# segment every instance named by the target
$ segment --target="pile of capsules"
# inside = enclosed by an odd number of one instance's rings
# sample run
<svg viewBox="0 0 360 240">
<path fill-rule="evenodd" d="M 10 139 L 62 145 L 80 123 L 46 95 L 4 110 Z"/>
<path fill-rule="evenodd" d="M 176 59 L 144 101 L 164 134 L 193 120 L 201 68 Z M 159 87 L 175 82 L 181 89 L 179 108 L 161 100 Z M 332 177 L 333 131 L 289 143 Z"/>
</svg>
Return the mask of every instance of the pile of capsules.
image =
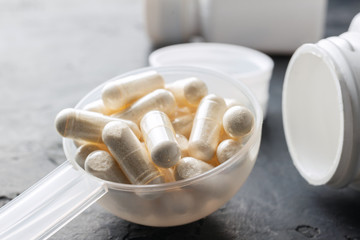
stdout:
<svg viewBox="0 0 360 240">
<path fill-rule="evenodd" d="M 88 172 L 96 177 L 113 182 L 133 184 L 157 184 L 190 178 L 207 171 L 226 161 L 241 149 L 243 139 L 251 133 L 254 123 L 254 117 L 250 110 L 243 106 L 234 99 L 226 99 L 209 93 L 206 84 L 200 79 L 193 77 L 178 80 L 171 83 L 165 84 L 163 77 L 155 71 L 149 71 L 113 81 L 106 84 L 102 91 L 102 98 L 85 106 L 83 110 L 77 109 L 64 109 L 57 116 L 55 120 L 57 131 L 64 137 L 73 139 L 77 147 L 75 158 L 76 162 Z"/>
</svg>

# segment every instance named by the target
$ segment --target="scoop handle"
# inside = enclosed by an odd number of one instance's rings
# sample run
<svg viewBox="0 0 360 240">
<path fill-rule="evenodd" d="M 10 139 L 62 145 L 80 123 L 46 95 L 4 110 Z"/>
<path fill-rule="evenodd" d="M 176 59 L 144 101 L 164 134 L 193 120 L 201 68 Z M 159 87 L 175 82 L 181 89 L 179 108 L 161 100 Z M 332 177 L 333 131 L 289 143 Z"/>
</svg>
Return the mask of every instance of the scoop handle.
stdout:
<svg viewBox="0 0 360 240">
<path fill-rule="evenodd" d="M 0 209 L 0 239 L 4 240 L 21 239 L 46 239 L 56 232 L 95 202 L 108 191 L 105 183 L 99 180 L 92 178 L 77 170 L 67 161 L 61 165 L 34 185 L 10 202 Z"/>
</svg>

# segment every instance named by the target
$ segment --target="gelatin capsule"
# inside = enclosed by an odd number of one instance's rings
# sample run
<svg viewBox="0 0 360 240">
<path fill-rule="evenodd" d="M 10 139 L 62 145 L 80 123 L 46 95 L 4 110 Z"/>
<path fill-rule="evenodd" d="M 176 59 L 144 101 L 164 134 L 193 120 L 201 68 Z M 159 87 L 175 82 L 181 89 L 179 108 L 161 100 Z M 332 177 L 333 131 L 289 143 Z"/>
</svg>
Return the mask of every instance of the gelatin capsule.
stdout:
<svg viewBox="0 0 360 240">
<path fill-rule="evenodd" d="M 174 182 L 175 180 L 173 174 L 174 176 L 173 171 L 173 169 L 171 168 L 162 168 L 160 167 L 158 168 L 159 170 L 162 174 L 164 178 L 165 182 Z M 143 142 L 141 142 L 142 147 L 145 149 L 147 153 L 149 158 L 151 159 L 150 153 L 149 152 L 147 148 L 145 143 Z M 141 197 L 143 197 L 142 195 Z"/>
<path fill-rule="evenodd" d="M 151 158 L 156 165 L 160 167 L 167 168 L 174 166 L 181 158 L 181 151 L 178 143 L 176 140 L 174 130 L 168 117 L 165 113 L 158 111 L 151 111 L 144 115 L 141 121 L 140 126 L 147 148 L 150 152 Z"/>
<path fill-rule="evenodd" d="M 175 167 L 174 175 L 176 180 L 178 180 L 187 179 L 198 175 L 210 170 L 214 168 L 213 166 L 207 163 L 192 157 L 186 157 L 181 159 Z"/>
<path fill-rule="evenodd" d="M 76 147 L 77 148 L 78 148 L 84 145 L 89 144 L 95 145 L 99 147 L 99 149 L 103 150 L 107 150 L 107 148 L 105 144 L 103 143 L 97 143 L 89 142 L 82 140 L 73 139 L 73 142 Z"/>
<path fill-rule="evenodd" d="M 230 137 L 235 138 L 239 138 L 248 135 L 251 131 L 253 127 L 254 123 L 254 117 L 250 110 L 245 107 L 241 106 L 235 106 L 230 108 L 229 108 L 225 113 L 223 117 L 223 126 L 225 131 Z"/>
<path fill-rule="evenodd" d="M 220 133 L 222 125 L 221 124 L 223 115 L 226 109 L 226 105 L 224 99 L 213 94 L 210 94 L 204 98 L 199 105 L 198 109 L 196 113 L 190 137 L 189 142 L 189 153 L 191 157 L 205 161 L 210 161 L 214 155 L 216 151 L 217 146 L 219 142 Z"/>
<path fill-rule="evenodd" d="M 148 112 L 152 110 L 158 110 L 163 112 L 169 115 L 175 111 L 176 105 L 175 99 L 172 93 L 166 90 L 162 89 L 158 89 L 141 98 L 128 108 L 121 112 L 111 116 L 119 118 L 130 120 L 138 124 L 144 115 Z"/>
<path fill-rule="evenodd" d="M 219 144 L 216 154 L 219 162 L 222 163 L 226 161 L 231 158 L 234 154 L 240 150 L 242 146 L 242 142 L 238 141 L 232 139 L 228 139 L 223 141 Z"/>
<path fill-rule="evenodd" d="M 168 117 L 172 120 L 179 117 L 186 115 L 188 115 L 194 113 L 192 108 L 191 109 L 188 107 L 176 107 L 175 111 Z M 196 113 L 196 110 L 195 111 Z"/>
<path fill-rule="evenodd" d="M 75 160 L 80 167 L 84 168 L 84 164 L 86 159 L 89 154 L 93 152 L 102 149 L 97 145 L 93 144 L 89 143 L 91 144 L 85 144 L 79 147 L 76 151 L 74 157 Z"/>
<path fill-rule="evenodd" d="M 89 173 L 95 176 L 104 180 L 120 183 L 124 183 L 129 184 L 130 182 L 129 181 L 120 168 L 118 164 L 114 158 L 106 151 L 100 150 L 90 153 L 89 155 L 86 159 L 85 164 L 85 170 Z"/>
<path fill-rule="evenodd" d="M 183 157 L 187 157 L 189 156 L 188 147 L 188 143 L 189 145 L 188 139 L 184 136 L 180 134 L 176 134 L 176 139 L 179 145 L 181 151 L 181 155 L 182 159 Z"/>
<path fill-rule="evenodd" d="M 129 126 L 136 136 L 140 138 L 140 131 L 137 125 L 133 122 L 107 116 L 103 115 L 99 113 L 91 112 L 83 110 L 69 108 L 61 111 L 56 117 L 55 123 L 57 131 L 64 137 L 96 143 L 102 143 L 102 131 L 105 125 L 110 122 L 114 121 L 121 122 Z"/>
<path fill-rule="evenodd" d="M 155 71 L 149 71 L 147 72 L 138 74 L 119 79 L 108 83 L 105 85 L 102 91 L 102 99 L 106 107 L 112 110 L 117 110 L 122 109 L 126 107 L 133 102 L 147 94 L 159 88 L 164 88 L 164 81 L 162 77 Z"/>
<path fill-rule="evenodd" d="M 176 133 L 180 134 L 188 138 L 190 137 L 191 129 L 192 131 L 193 122 L 195 114 L 191 114 L 182 116 L 176 118 L 172 121 L 172 125 Z"/>
<path fill-rule="evenodd" d="M 131 183 L 136 184 L 155 184 L 164 183 L 164 179 L 161 173 L 153 164 L 150 159 L 146 150 L 131 130 L 127 125 L 121 122 L 114 122 L 107 123 L 103 131 L 103 141 L 107 146 L 112 155 L 118 163 L 125 174 L 128 178 Z"/>
<path fill-rule="evenodd" d="M 190 78 L 182 79 L 169 84 L 167 84 L 165 88 L 173 93 L 177 103 L 179 107 L 188 106 L 197 106 L 200 102 L 203 97 L 207 95 L 208 91 L 206 84 L 201 80 L 197 78 L 193 77 Z"/>
<path fill-rule="evenodd" d="M 100 113 L 106 115 L 111 115 L 114 111 L 111 110 L 106 107 L 101 99 L 100 99 L 85 105 L 83 109 L 87 111 L 95 112 Z"/>
</svg>

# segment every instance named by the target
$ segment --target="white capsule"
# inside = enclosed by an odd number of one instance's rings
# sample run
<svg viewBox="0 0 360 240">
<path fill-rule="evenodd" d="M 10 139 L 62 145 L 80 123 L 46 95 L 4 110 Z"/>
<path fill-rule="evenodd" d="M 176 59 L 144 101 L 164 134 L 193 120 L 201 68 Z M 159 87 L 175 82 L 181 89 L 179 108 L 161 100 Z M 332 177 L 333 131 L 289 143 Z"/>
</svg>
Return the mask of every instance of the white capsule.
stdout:
<svg viewBox="0 0 360 240">
<path fill-rule="evenodd" d="M 120 168 L 118 164 L 114 158 L 107 152 L 102 150 L 98 150 L 91 153 L 89 155 L 86 159 L 85 164 L 85 170 L 91 174 L 99 178 L 109 181 L 120 183 L 124 183 L 129 184 L 130 182 L 129 181 Z"/>
<path fill-rule="evenodd" d="M 172 168 L 163 168 L 159 167 L 158 169 L 161 173 L 163 175 L 165 183 L 166 182 L 173 182 L 175 181 L 174 177 L 173 170 Z M 147 153 L 149 158 L 151 159 L 151 156 L 147 148 L 145 143 L 143 142 L 141 142 L 142 147 L 146 150 Z"/>
<path fill-rule="evenodd" d="M 237 152 L 241 149 L 242 145 L 240 141 L 237 141 L 232 139 L 228 139 L 221 142 L 218 147 L 217 150 L 216 154 L 219 162 L 222 163 L 228 160 L 229 159 Z"/>
<path fill-rule="evenodd" d="M 140 126 L 147 148 L 150 152 L 151 158 L 156 165 L 160 167 L 167 168 L 174 166 L 178 162 L 181 157 L 181 153 L 179 145 L 176 140 L 174 131 L 170 121 L 167 115 L 162 112 L 158 111 L 151 111 L 144 115 L 141 121 Z"/>
<path fill-rule="evenodd" d="M 102 94 L 102 99 L 106 107 L 112 110 L 118 110 L 123 109 L 133 102 L 147 94 L 159 88 L 164 88 L 164 81 L 162 77 L 155 71 L 150 71 L 142 73 L 123 78 L 107 83 L 103 89 Z"/>
<path fill-rule="evenodd" d="M 191 109 L 188 107 L 176 107 L 175 111 L 168 117 L 172 120 L 179 117 L 186 115 L 193 114 L 194 112 L 192 107 Z M 195 111 L 196 113 L 196 110 Z"/>
<path fill-rule="evenodd" d="M 82 110 L 69 108 L 61 111 L 56 117 L 55 122 L 56 128 L 60 135 L 64 137 L 95 143 L 102 143 L 102 131 L 105 125 L 110 122 L 114 121 L 121 122 L 129 126 L 136 136 L 140 138 L 140 131 L 137 125 L 133 122 L 111 117 L 98 113 Z"/>
<path fill-rule="evenodd" d="M 190 137 L 191 129 L 192 131 L 193 122 L 195 114 L 187 114 L 189 115 L 185 115 L 175 118 L 172 122 L 173 127 L 176 133 L 180 134 L 188 138 Z"/>
<path fill-rule="evenodd" d="M 200 160 L 196 159 L 192 157 L 186 157 L 181 159 L 175 167 L 174 175 L 176 180 L 178 180 L 187 179 L 198 175 L 210 170 L 214 168 L 213 166 Z"/>
<path fill-rule="evenodd" d="M 82 140 L 73 139 L 73 142 L 76 147 L 77 148 L 78 148 L 84 145 L 90 144 L 95 145 L 99 147 L 99 149 L 103 150 L 107 150 L 107 148 L 105 144 L 103 143 L 97 143 L 89 142 Z"/>
<path fill-rule="evenodd" d="M 187 157 L 189 156 L 188 147 L 188 143 L 189 145 L 188 139 L 184 136 L 180 134 L 176 134 L 176 139 L 179 145 L 181 151 L 181 155 L 182 159 L 183 157 Z"/>
<path fill-rule="evenodd" d="M 138 124 L 144 115 L 148 112 L 152 110 L 156 110 L 161 111 L 168 115 L 172 114 L 175 111 L 176 105 L 175 99 L 171 92 L 163 89 L 158 89 L 148 94 L 137 101 L 132 105 L 130 107 L 119 113 L 112 115 L 114 117 L 130 120 Z"/>
<path fill-rule="evenodd" d="M 146 150 L 128 126 L 121 122 L 109 122 L 105 127 L 103 131 L 103 140 L 106 145 L 113 156 L 120 166 L 123 171 L 132 184 L 155 184 L 164 183 L 164 179 L 161 173 L 153 164 L 149 158 L 148 154 Z"/>
<path fill-rule="evenodd" d="M 74 157 L 75 161 L 77 162 L 80 167 L 84 168 L 84 164 L 86 159 L 89 154 L 93 152 L 101 149 L 98 145 L 92 144 L 85 144 L 81 146 L 76 150 Z"/>
<path fill-rule="evenodd" d="M 179 106 L 183 107 L 184 106 L 197 106 L 200 102 L 203 97 L 206 96 L 208 91 L 205 83 L 199 79 L 194 77 L 183 79 L 182 79 L 166 85 L 166 89 L 172 92 L 173 93 L 178 105 Z"/>
<path fill-rule="evenodd" d="M 113 113 L 113 110 L 110 109 L 106 107 L 101 99 L 98 100 L 93 102 L 92 102 L 86 105 L 85 105 L 83 109 L 87 111 L 95 112 L 100 113 L 105 115 L 109 115 Z"/>
<path fill-rule="evenodd" d="M 248 135 L 251 131 L 253 127 L 254 123 L 254 117 L 250 110 L 245 107 L 241 106 L 235 106 L 230 108 L 225 112 L 225 113 L 223 117 L 223 126 L 226 133 L 228 134 L 233 138 L 239 138 Z"/>
<path fill-rule="evenodd" d="M 223 115 L 226 109 L 226 105 L 223 98 L 222 98 L 212 94 L 205 97 L 200 103 L 194 119 L 193 125 L 189 141 L 189 153 L 191 157 L 205 161 L 210 161 L 213 157 L 216 151 L 217 146 L 219 142 L 220 133 L 222 125 L 221 124 Z"/>
</svg>

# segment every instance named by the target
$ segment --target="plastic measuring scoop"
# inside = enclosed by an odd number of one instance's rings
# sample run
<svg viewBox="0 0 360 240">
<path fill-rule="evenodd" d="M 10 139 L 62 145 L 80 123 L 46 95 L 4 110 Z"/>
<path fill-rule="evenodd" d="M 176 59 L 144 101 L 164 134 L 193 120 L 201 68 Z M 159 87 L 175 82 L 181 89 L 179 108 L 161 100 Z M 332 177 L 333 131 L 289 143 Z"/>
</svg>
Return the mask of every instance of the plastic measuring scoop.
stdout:
<svg viewBox="0 0 360 240">
<path fill-rule="evenodd" d="M 155 69 L 168 82 L 191 76 L 203 79 L 206 83 L 210 92 L 223 96 L 238 99 L 254 113 L 255 121 L 253 133 L 241 149 L 229 160 L 215 168 L 205 173 L 190 179 L 155 185 L 136 185 L 116 183 L 99 179 L 85 172 L 74 160 L 74 156 L 76 149 L 74 142 L 70 139 L 63 140 L 65 154 L 68 160 L 40 181 L 6 205 L 0 209 L 0 239 L 46 239 L 96 201 L 113 214 L 123 219 L 140 224 L 151 226 L 172 226 L 184 224 L 195 221 L 210 214 L 226 203 L 241 187 L 249 175 L 256 160 L 261 138 L 262 118 L 261 108 L 249 90 L 239 82 L 224 74 L 206 69 L 191 67 L 151 67 L 130 72 L 115 78 L 110 81 L 127 76 Z M 89 93 L 75 107 L 82 108 L 87 104 L 100 98 L 104 83 Z"/>
<path fill-rule="evenodd" d="M 0 239 L 45 239 L 50 236 L 78 215 L 95 202 L 107 192 L 107 188 L 104 182 L 92 178 L 87 175 L 76 170 L 68 160 L 49 174 L 5 206 L 0 209 Z"/>
</svg>

